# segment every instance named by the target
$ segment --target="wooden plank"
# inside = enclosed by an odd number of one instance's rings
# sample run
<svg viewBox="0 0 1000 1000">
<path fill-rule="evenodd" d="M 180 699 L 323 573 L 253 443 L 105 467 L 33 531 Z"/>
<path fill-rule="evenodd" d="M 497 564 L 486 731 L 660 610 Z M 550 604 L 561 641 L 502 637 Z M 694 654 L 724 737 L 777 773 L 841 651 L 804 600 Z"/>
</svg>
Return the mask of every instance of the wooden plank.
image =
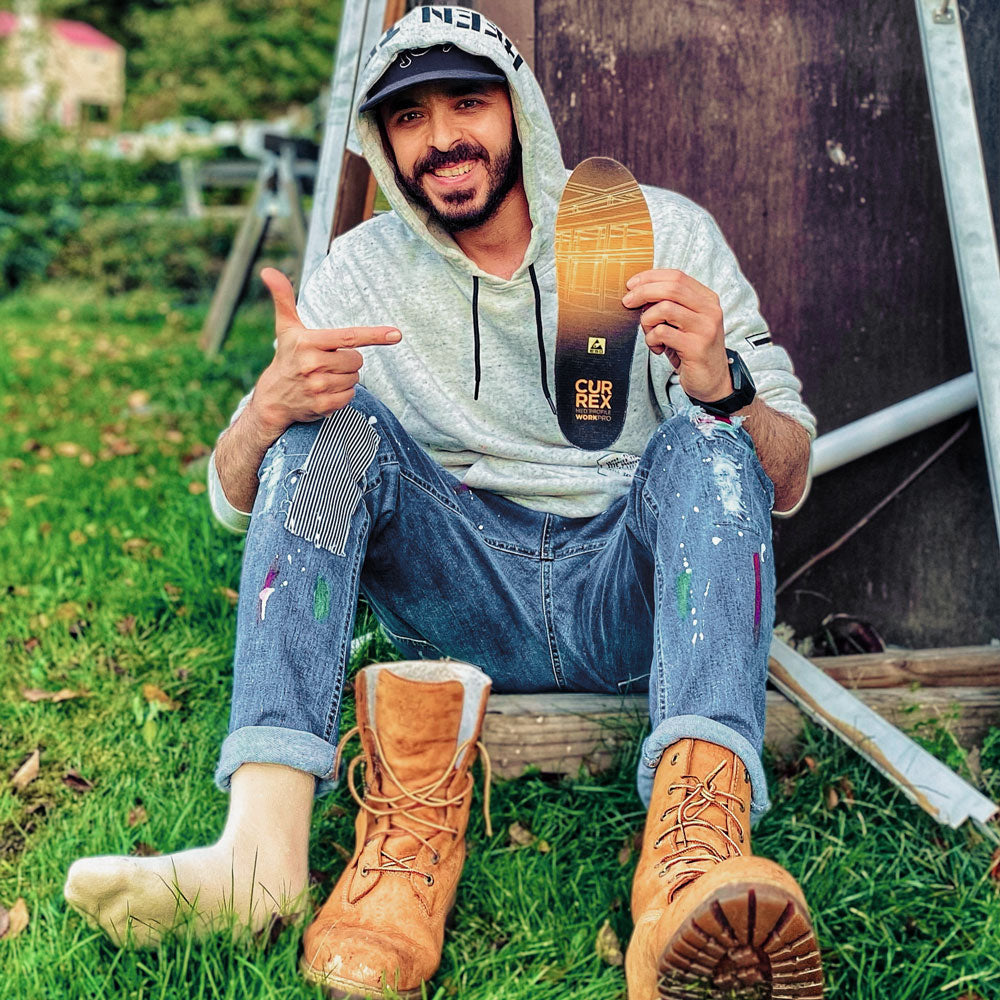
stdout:
<svg viewBox="0 0 1000 1000">
<path fill-rule="evenodd" d="M 345 150 L 341 173 L 341 181 L 337 196 L 330 238 L 330 242 L 371 216 L 375 197 L 375 185 L 374 178 L 366 161 L 361 157 L 349 150 Z"/>
<path fill-rule="evenodd" d="M 977 687 L 1000 686 L 1000 646 L 967 646 L 953 648 L 899 651 L 891 650 L 880 653 L 811 658 L 811 662 L 847 688 L 880 688 L 914 684 L 930 687 L 952 687 L 966 685 Z"/>
<path fill-rule="evenodd" d="M 266 160 L 260 170 L 255 188 L 217 286 L 201 332 L 200 346 L 207 355 L 214 355 L 220 350 L 230 327 L 239 299 L 248 279 L 251 268 L 270 222 L 270 216 L 264 206 L 265 190 L 273 174 L 273 169 Z"/>
<path fill-rule="evenodd" d="M 496 776 L 511 779 L 534 767 L 544 773 L 577 775 L 582 767 L 594 774 L 607 768 L 627 741 L 638 739 L 648 726 L 647 697 L 556 693 L 528 695 L 493 695 L 488 703 L 482 736 L 490 754 Z M 923 723 L 936 722 L 948 730 L 963 747 L 973 747 L 1000 718 L 1000 687 L 947 686 L 912 690 L 901 688 L 865 688 L 856 692 L 859 700 L 890 722 L 908 729 Z M 793 753 L 800 738 L 805 717 L 800 710 L 777 691 L 768 691 L 765 742 L 772 751 L 781 754 Z"/>
</svg>

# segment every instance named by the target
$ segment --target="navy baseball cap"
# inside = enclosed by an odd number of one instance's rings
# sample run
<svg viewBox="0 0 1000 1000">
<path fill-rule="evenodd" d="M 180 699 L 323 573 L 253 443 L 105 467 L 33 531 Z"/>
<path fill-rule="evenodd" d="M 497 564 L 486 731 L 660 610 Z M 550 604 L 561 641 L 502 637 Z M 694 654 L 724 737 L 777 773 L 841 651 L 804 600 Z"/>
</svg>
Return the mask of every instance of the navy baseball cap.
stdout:
<svg viewBox="0 0 1000 1000">
<path fill-rule="evenodd" d="M 400 52 L 376 83 L 369 91 L 365 100 L 358 109 L 360 113 L 371 109 L 393 94 L 416 85 L 439 80 L 481 81 L 507 83 L 506 77 L 491 60 L 467 52 L 451 44 L 446 44 L 423 49 L 405 50 Z"/>
</svg>

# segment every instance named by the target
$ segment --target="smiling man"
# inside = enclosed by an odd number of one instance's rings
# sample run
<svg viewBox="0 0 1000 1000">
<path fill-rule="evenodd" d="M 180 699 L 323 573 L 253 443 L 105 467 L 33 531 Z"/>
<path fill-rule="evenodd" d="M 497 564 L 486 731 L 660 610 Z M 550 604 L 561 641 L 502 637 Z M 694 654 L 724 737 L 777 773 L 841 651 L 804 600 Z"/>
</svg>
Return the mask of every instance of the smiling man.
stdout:
<svg viewBox="0 0 1000 1000">
<path fill-rule="evenodd" d="M 752 291 L 710 215 L 676 193 L 645 187 L 655 235 L 655 266 L 634 278 L 622 303 L 640 318 L 628 408 L 621 436 L 607 452 L 584 452 L 562 437 L 549 390 L 556 339 L 555 214 L 568 175 L 539 85 L 503 31 L 472 10 L 418 7 L 385 34 L 367 61 L 356 122 L 364 152 L 393 209 L 338 238 L 296 302 L 287 278 L 265 270 L 276 311 L 276 354 L 218 442 L 209 470 L 213 510 L 224 525 L 247 534 L 240 593 L 231 720 L 215 778 L 232 797 L 225 829 L 214 845 L 159 858 L 92 858 L 73 864 L 66 899 L 115 939 L 154 944 L 186 915 L 207 932 L 229 911 L 251 927 L 263 927 L 273 912 L 302 909 L 312 798 L 337 781 L 342 747 L 356 733 L 363 748 L 345 772 L 359 809 L 355 853 L 305 935 L 302 974 L 334 997 L 418 997 L 437 967 L 463 864 L 475 758 L 488 691 L 618 691 L 648 685 L 651 731 L 642 748 L 637 787 L 649 810 L 631 901 L 635 927 L 625 964 L 630 1000 L 760 989 L 803 1000 L 823 994 L 818 952 L 803 893 L 785 870 L 750 853 L 750 820 L 769 806 L 761 759 L 767 664 L 774 598 L 770 513 L 793 511 L 806 492 L 812 419 L 786 353 L 772 342 Z M 407 662 L 367 667 L 355 678 L 357 726 L 337 739 L 358 594 L 363 595 Z"/>
</svg>

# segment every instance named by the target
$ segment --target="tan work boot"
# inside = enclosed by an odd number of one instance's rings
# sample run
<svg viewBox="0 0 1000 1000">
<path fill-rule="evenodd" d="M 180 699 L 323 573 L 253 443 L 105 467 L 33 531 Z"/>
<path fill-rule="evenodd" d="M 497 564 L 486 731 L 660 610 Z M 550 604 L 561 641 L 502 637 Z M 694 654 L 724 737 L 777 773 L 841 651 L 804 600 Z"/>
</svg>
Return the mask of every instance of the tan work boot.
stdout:
<svg viewBox="0 0 1000 1000">
<path fill-rule="evenodd" d="M 421 984 L 432 977 L 440 963 L 445 921 L 453 905 L 465 855 L 465 837 L 474 779 L 469 771 L 474 760 L 491 681 L 484 673 L 466 664 L 447 661 L 420 661 L 367 666 L 356 677 L 357 728 L 344 736 L 337 753 L 351 736 L 359 732 L 364 752 L 352 760 L 347 772 L 349 787 L 359 805 L 355 853 L 330 896 L 305 934 L 301 970 L 308 982 L 320 985 L 329 996 L 340 998 L 385 997 L 386 986 L 407 1000 L 421 997 Z M 359 795 L 354 776 L 357 763 L 365 764 L 364 796 Z"/>
<path fill-rule="evenodd" d="M 680 740 L 665 750 L 658 765 L 632 895 L 633 932 L 625 963 L 629 1000 L 752 997 L 812 999 L 824 996 L 820 957 L 805 899 L 793 877 L 775 862 L 750 855 L 749 821 L 751 793 L 748 774 L 738 755 L 706 740 Z"/>
</svg>

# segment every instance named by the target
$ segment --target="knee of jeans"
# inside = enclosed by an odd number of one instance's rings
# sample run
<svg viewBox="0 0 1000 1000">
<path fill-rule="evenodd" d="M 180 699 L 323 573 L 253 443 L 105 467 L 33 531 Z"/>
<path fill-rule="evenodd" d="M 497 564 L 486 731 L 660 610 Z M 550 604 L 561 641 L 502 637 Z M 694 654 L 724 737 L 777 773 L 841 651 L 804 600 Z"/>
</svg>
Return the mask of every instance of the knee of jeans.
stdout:
<svg viewBox="0 0 1000 1000">
<path fill-rule="evenodd" d="M 700 407 L 692 405 L 679 410 L 659 426 L 643 455 L 642 466 L 647 488 L 664 489 L 668 480 L 673 484 L 684 483 L 687 488 L 695 488 L 698 483 L 705 483 L 725 514 L 732 515 L 747 514 L 748 492 L 758 494 L 760 506 L 769 511 L 773 501 L 773 485 L 760 465 L 751 436 L 741 427 L 742 419 L 720 420 L 708 414 Z"/>
</svg>

